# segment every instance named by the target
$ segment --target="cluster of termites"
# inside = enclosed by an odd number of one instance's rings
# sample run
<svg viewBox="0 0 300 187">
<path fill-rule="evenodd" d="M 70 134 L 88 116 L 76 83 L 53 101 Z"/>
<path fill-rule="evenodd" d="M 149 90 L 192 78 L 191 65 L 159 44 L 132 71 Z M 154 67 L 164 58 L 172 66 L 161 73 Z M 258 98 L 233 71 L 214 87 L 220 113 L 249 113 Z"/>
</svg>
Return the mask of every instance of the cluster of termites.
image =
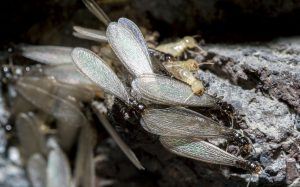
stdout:
<svg viewBox="0 0 300 187">
<path fill-rule="evenodd" d="M 44 178 L 43 184 L 51 187 L 58 186 L 93 186 L 94 176 L 93 146 L 95 145 L 95 133 L 88 119 L 81 110 L 83 103 L 92 103 L 92 108 L 105 128 L 123 151 L 136 167 L 140 169 L 145 169 L 135 155 L 117 134 L 107 119 L 105 108 L 94 98 L 104 98 L 104 94 L 111 94 L 120 100 L 128 110 L 124 109 L 123 113 L 126 120 L 134 113 L 144 130 L 158 136 L 161 143 L 166 149 L 177 155 L 209 163 L 231 166 L 245 169 L 254 174 L 259 173 L 261 169 L 259 165 L 231 154 L 206 141 L 207 139 L 222 138 L 238 146 L 247 153 L 251 153 L 251 142 L 239 131 L 219 124 L 214 120 L 190 109 L 191 108 L 212 108 L 219 107 L 219 99 L 205 92 L 205 88 L 201 80 L 195 78 L 193 72 L 199 70 L 199 63 L 192 59 L 182 60 L 178 59 L 187 49 L 196 48 L 205 55 L 193 37 L 186 37 L 176 42 L 158 46 L 154 49 L 149 49 L 144 37 L 137 25 L 127 18 L 121 18 L 113 23 L 93 0 L 84 0 L 85 5 L 108 27 L 105 32 L 78 26 L 74 26 L 74 36 L 99 42 L 107 42 L 112 50 L 101 49 L 97 54 L 88 49 L 50 46 L 24 46 L 20 48 L 23 56 L 44 64 L 42 69 L 32 70 L 16 82 L 16 89 L 20 96 L 16 99 L 14 104 L 17 130 L 22 146 L 30 177 L 33 183 L 37 182 L 36 177 Z M 118 62 L 123 65 L 130 73 L 132 77 L 130 93 L 110 66 Z M 164 68 L 171 76 L 155 73 L 150 51 L 159 54 Z M 65 153 L 70 152 L 74 145 L 78 147 L 75 162 L 75 169 L 73 177 Z M 55 128 L 44 125 L 55 119 Z M 36 109 L 40 112 L 26 112 Z M 33 171 L 38 166 L 41 171 Z M 134 112 L 125 113 L 130 110 Z"/>
</svg>

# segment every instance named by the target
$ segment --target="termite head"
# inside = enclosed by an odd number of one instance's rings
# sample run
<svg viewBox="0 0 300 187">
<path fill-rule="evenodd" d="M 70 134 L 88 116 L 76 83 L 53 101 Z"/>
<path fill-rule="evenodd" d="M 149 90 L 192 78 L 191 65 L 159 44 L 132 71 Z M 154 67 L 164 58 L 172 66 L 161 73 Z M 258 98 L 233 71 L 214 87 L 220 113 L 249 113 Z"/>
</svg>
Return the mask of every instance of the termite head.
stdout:
<svg viewBox="0 0 300 187">
<path fill-rule="evenodd" d="M 246 161 L 243 163 L 241 164 L 244 165 L 244 169 L 245 169 L 249 171 L 254 174 L 260 174 L 262 170 L 262 168 L 259 163 L 256 162 Z"/>
<path fill-rule="evenodd" d="M 198 46 L 197 42 L 196 41 L 193 37 L 189 36 L 185 36 L 183 39 L 183 40 L 188 48 L 193 48 Z"/>
<path fill-rule="evenodd" d="M 132 106 L 135 111 L 139 112 L 143 112 L 145 108 L 146 108 L 144 104 L 140 103 L 133 99 L 130 99 L 129 102 L 131 106 Z"/>
<path fill-rule="evenodd" d="M 164 54 L 164 58 L 159 60 L 167 62 L 172 62 L 176 60 L 175 57 L 171 56 L 173 55 L 168 54 Z"/>
<path fill-rule="evenodd" d="M 188 59 L 188 60 L 184 62 L 188 65 L 186 66 L 184 67 L 191 71 L 195 71 L 199 70 L 199 65 L 196 60 L 192 59 Z"/>
<path fill-rule="evenodd" d="M 191 88 L 193 92 L 194 93 L 201 96 L 205 92 L 205 88 L 203 84 L 202 85 L 202 81 L 196 80 L 198 81 L 194 81 L 191 85 Z"/>
<path fill-rule="evenodd" d="M 245 137 L 243 134 L 238 132 L 239 131 L 234 131 L 233 136 L 232 138 L 234 143 L 240 147 L 241 154 L 244 155 L 249 155 L 252 150 L 252 148 L 253 148 L 251 143 L 249 139 L 250 138 Z"/>
<path fill-rule="evenodd" d="M 252 144 L 247 141 L 248 142 L 243 142 L 240 149 L 241 153 L 241 155 L 249 155 L 253 148 Z M 246 139 L 244 136 L 241 140 L 242 141 Z"/>
</svg>

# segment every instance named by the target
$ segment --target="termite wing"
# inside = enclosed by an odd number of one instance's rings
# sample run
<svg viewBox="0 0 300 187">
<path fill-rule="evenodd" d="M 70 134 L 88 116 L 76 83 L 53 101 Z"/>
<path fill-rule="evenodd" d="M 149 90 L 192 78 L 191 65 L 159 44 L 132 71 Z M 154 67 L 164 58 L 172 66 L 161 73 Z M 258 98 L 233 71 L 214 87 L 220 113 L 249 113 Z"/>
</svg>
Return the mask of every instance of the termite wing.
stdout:
<svg viewBox="0 0 300 187">
<path fill-rule="evenodd" d="M 235 144 L 241 146 L 242 151 L 246 151 L 248 152 L 251 147 L 249 141 L 244 136 L 234 129 L 221 126 L 215 121 L 201 114 L 185 108 L 181 107 L 172 108 L 158 109 L 150 109 L 146 110 L 143 114 L 143 120 L 142 124 L 145 130 L 151 133 L 162 136 L 179 137 L 187 137 L 203 139 L 206 138 L 217 138 L 222 137 Z"/>
<path fill-rule="evenodd" d="M 45 157 L 38 153 L 33 154 L 28 160 L 26 170 L 32 186 L 35 187 L 55 187 L 60 186 L 69 187 L 74 186 L 72 183 L 70 165 L 68 161 L 66 156 L 59 146 L 53 137 L 48 140 L 49 153 L 46 160 Z"/>
<path fill-rule="evenodd" d="M 114 95 L 127 104 L 132 106 L 132 100 L 126 90 L 122 83 L 111 69 L 106 65 L 102 59 L 92 52 L 86 49 L 80 48 L 75 48 L 72 53 L 73 58 L 75 63 L 81 71 L 105 91 Z M 201 125 L 204 123 L 199 123 L 198 131 L 204 135 L 197 135 L 200 137 L 205 138 L 205 131 L 208 133 L 214 132 L 219 134 L 221 136 L 223 132 L 226 132 L 226 129 L 220 129 L 214 126 L 217 125 L 206 118 L 202 119 L 198 121 L 205 121 L 206 129 L 201 132 Z M 145 116 L 145 120 L 147 124 L 151 119 L 151 114 L 155 115 L 161 112 L 160 109 L 149 109 L 145 108 L 147 109 L 140 110 L 142 118 L 142 120 Z M 144 126 L 146 130 L 155 132 L 157 134 L 167 134 L 166 129 L 159 130 L 158 127 L 153 127 L 152 122 L 148 124 L 150 126 Z M 169 119 L 169 120 L 173 120 L 169 117 L 174 117 L 177 111 L 177 113 L 180 114 L 181 110 L 175 108 L 170 110 L 170 115 L 168 116 L 166 113 L 166 117 L 165 121 L 155 121 L 158 123 L 162 123 Z M 189 133 L 193 134 L 187 130 L 177 137 L 175 137 L 181 140 L 182 136 L 189 135 Z M 173 130 L 171 126 L 169 129 L 172 129 L 172 132 L 180 131 L 182 127 L 176 127 Z M 221 154 L 224 152 L 220 153 L 216 148 L 217 154 Z M 195 116 L 196 117 L 201 118 L 200 114 Z M 190 113 L 190 119 L 194 113 Z M 243 164 L 247 160 L 239 159 L 244 161 Z M 172 112 L 175 112 L 175 114 L 172 116 Z M 160 116 L 159 120 L 164 117 Z M 202 157 L 201 152 L 199 157 Z M 154 103 L 156 101 L 150 100 Z M 211 163 L 215 163 L 212 160 Z M 238 167 L 240 165 L 234 165 Z M 224 164 L 227 165 L 226 161 Z M 182 113 L 184 114 L 184 110 Z M 165 124 L 161 124 L 162 126 Z M 231 130 L 227 130 L 229 132 Z M 160 114 L 164 115 L 163 113 Z"/>
<path fill-rule="evenodd" d="M 260 165 L 235 156 L 226 152 L 219 148 L 205 141 L 201 140 L 193 140 L 193 138 L 177 138 L 165 136 L 161 136 L 160 141 L 162 145 L 172 152 L 180 156 L 182 156 L 197 160 L 204 162 L 217 164 L 238 167 L 247 170 L 254 174 L 259 174 L 261 171 L 261 167 Z"/>
<path fill-rule="evenodd" d="M 96 135 L 94 129 L 90 126 L 92 125 L 88 124 L 84 126 L 81 129 L 78 142 L 76 158 L 75 162 L 74 179 L 74 186 L 91 187 L 95 186 L 95 166 L 93 158 L 94 157 L 93 152 L 94 147 L 96 144 Z"/>
<path fill-rule="evenodd" d="M 17 116 L 16 123 L 17 134 L 20 141 L 21 146 L 21 150 L 22 156 L 23 156 L 25 161 L 32 155 L 36 153 L 39 153 L 43 155 L 47 155 L 46 142 L 44 136 L 41 131 L 41 122 L 33 113 L 29 114 L 21 113 Z"/>
<path fill-rule="evenodd" d="M 105 35 L 105 32 L 94 29 L 86 28 L 79 26 L 75 26 L 73 27 L 74 31 L 73 34 L 74 36 L 79 38 L 86 39 L 99 42 L 107 42 L 107 39 Z"/>
<path fill-rule="evenodd" d="M 60 186 L 69 187 L 73 186 L 72 181 L 71 174 L 71 170 L 69 162 L 66 156 L 57 143 L 54 138 L 48 140 L 49 145 L 51 149 L 48 155 L 48 159 L 46 172 L 47 176 L 46 185 L 48 187 L 55 187 Z"/>
<path fill-rule="evenodd" d="M 26 170 L 31 183 L 33 187 L 42 187 L 46 186 L 47 176 L 46 170 L 47 166 L 47 162 L 44 157 L 40 154 L 39 153 L 35 153 L 28 159 Z"/>
<path fill-rule="evenodd" d="M 20 47 L 21 53 L 24 57 L 40 62 L 44 64 L 53 65 L 64 64 L 68 64 L 72 63 L 72 59 L 70 55 L 73 48 L 69 47 L 53 46 L 37 46 L 25 45 Z"/>
</svg>

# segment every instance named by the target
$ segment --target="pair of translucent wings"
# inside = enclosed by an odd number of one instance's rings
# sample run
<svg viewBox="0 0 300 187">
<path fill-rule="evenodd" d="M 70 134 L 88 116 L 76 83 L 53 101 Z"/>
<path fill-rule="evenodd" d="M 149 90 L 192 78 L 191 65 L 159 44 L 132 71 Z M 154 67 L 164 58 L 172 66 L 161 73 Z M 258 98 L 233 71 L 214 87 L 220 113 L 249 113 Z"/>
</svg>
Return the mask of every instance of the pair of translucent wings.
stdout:
<svg viewBox="0 0 300 187">
<path fill-rule="evenodd" d="M 136 77 L 132 84 L 133 90 L 142 98 L 158 104 L 191 106 L 205 106 L 210 107 L 216 105 L 216 99 L 207 94 L 200 96 L 194 95 L 189 86 L 185 84 L 168 77 L 154 74 L 152 69 L 150 57 L 148 51 L 147 45 L 139 28 L 131 21 L 125 18 L 121 18 L 116 22 L 110 23 L 107 29 L 106 36 L 112 48 L 125 67 Z M 75 48 L 72 52 L 72 57 L 76 65 L 79 69 L 82 72 L 105 91 L 116 96 L 125 102 L 129 101 L 129 95 L 122 83 L 110 67 L 106 65 L 102 59 L 92 52 L 86 49 L 80 48 Z"/>
</svg>

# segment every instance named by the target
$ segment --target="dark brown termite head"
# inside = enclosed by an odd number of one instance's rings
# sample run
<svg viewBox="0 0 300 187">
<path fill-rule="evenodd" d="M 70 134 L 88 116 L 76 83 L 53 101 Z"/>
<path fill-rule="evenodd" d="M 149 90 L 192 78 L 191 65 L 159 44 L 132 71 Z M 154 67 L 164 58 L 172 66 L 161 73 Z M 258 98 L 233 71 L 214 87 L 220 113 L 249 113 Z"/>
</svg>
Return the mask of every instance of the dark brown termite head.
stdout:
<svg viewBox="0 0 300 187">
<path fill-rule="evenodd" d="M 137 110 L 135 106 L 134 106 L 130 103 L 126 104 L 122 101 L 118 99 L 115 99 L 114 104 L 111 110 L 109 110 L 109 118 L 115 122 L 118 123 L 123 123 L 124 121 L 124 120 L 130 123 L 131 124 L 137 124 L 140 117 L 140 110 Z M 138 106 L 141 107 L 142 109 L 142 106 Z"/>
<path fill-rule="evenodd" d="M 129 103 L 130 105 L 136 112 L 141 113 L 145 110 L 146 106 L 142 103 L 137 102 L 137 100 L 131 99 L 129 99 Z"/>
<path fill-rule="evenodd" d="M 260 174 L 262 170 L 262 168 L 258 162 L 253 162 L 246 160 L 242 160 L 244 161 L 238 161 L 237 163 L 239 166 L 241 168 L 251 172 L 253 174 Z"/>
<path fill-rule="evenodd" d="M 250 154 L 253 148 L 252 144 L 249 138 L 246 137 L 241 133 L 237 131 L 234 131 L 233 136 L 233 140 L 237 146 L 238 145 L 240 147 L 240 151 L 242 156 L 246 156 Z"/>
<path fill-rule="evenodd" d="M 248 143 L 249 144 L 245 144 L 240 147 L 240 152 L 242 156 L 248 156 L 251 152 L 253 150 L 253 146 L 252 145 Z"/>
</svg>

